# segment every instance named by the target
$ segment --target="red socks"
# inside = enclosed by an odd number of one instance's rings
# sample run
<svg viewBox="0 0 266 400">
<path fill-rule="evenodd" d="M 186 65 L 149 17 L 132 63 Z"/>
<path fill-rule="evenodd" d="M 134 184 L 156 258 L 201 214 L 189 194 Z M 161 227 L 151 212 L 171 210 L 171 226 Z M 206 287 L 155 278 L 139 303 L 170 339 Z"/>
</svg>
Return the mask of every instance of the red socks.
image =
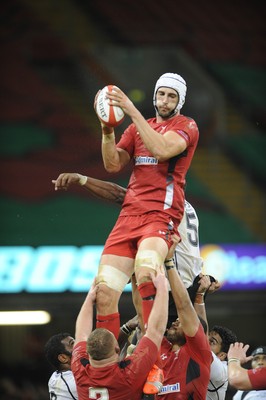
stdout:
<svg viewBox="0 0 266 400">
<path fill-rule="evenodd" d="M 156 289 L 153 284 L 152 282 L 145 282 L 141 284 L 138 287 L 139 292 L 142 299 L 142 303 L 143 321 L 144 326 L 147 326 L 148 320 L 153 304 L 154 298 L 156 293 Z"/>
<path fill-rule="evenodd" d="M 117 311 L 117 313 L 111 314 L 105 316 L 99 315 L 97 315 L 96 320 L 96 328 L 103 328 L 107 329 L 113 333 L 117 340 L 120 330 L 120 315 Z"/>
</svg>

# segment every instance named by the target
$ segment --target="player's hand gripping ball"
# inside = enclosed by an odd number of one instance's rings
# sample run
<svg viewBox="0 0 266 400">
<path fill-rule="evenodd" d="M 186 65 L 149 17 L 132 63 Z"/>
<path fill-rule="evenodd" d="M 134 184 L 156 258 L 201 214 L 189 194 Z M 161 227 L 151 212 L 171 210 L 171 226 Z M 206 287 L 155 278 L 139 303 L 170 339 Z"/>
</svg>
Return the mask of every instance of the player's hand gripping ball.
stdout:
<svg viewBox="0 0 266 400">
<path fill-rule="evenodd" d="M 106 85 L 100 92 L 97 98 L 96 103 L 96 112 L 100 120 L 107 126 L 111 127 L 115 127 L 122 123 L 125 117 L 125 114 L 121 107 L 117 106 L 114 106 L 109 104 L 110 100 L 106 97 L 106 92 L 111 91 L 112 91 L 114 85 Z"/>
</svg>

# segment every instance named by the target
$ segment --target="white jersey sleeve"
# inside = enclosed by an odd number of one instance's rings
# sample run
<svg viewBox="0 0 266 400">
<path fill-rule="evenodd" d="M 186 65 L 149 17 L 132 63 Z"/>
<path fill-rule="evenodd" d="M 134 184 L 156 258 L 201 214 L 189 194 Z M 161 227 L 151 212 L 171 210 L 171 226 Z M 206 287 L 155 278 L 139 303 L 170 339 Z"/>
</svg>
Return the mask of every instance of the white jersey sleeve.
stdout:
<svg viewBox="0 0 266 400">
<path fill-rule="evenodd" d="M 185 200 L 184 210 L 184 214 L 178 229 L 181 240 L 176 247 L 174 257 L 175 264 L 181 278 L 186 288 L 192 285 L 194 280 L 197 275 L 202 272 L 203 260 L 200 255 L 199 238 L 199 221 L 195 210 L 189 202 Z"/>
<path fill-rule="evenodd" d="M 48 383 L 48 387 L 50 398 L 50 400 L 78 400 L 77 390 L 75 381 L 74 376 L 71 370 L 66 371 L 55 371 L 51 376 Z"/>
<path fill-rule="evenodd" d="M 228 385 L 227 362 L 225 361 L 221 361 L 212 351 L 213 360 L 211 364 L 210 375 L 210 380 L 208 386 L 207 395 L 206 399 L 211 400 L 224 400 L 225 398 L 226 392 Z"/>
<path fill-rule="evenodd" d="M 245 392 L 240 390 L 239 389 L 233 397 L 233 400 L 259 400 L 266 399 L 266 390 L 257 390 L 259 391 L 253 390 Z"/>
</svg>

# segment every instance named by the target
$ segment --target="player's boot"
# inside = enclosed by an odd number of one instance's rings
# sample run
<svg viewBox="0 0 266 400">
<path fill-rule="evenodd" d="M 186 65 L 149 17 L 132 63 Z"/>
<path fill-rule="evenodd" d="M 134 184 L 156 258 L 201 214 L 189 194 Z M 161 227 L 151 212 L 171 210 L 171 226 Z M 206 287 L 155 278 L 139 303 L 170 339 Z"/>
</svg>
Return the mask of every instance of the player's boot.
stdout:
<svg viewBox="0 0 266 400">
<path fill-rule="evenodd" d="M 163 386 L 163 382 L 164 378 L 163 371 L 155 364 L 149 373 L 145 385 L 144 383 L 143 392 L 144 394 L 151 395 L 159 393 Z"/>
</svg>

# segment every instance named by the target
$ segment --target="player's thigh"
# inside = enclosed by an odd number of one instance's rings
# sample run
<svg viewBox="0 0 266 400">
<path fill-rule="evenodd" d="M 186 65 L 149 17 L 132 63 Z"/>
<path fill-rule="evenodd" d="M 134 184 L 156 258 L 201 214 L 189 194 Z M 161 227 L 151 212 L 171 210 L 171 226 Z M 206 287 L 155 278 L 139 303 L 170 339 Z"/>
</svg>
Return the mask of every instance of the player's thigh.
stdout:
<svg viewBox="0 0 266 400">
<path fill-rule="evenodd" d="M 103 254 L 101 257 L 100 264 L 98 270 L 98 275 L 103 269 L 106 271 L 111 270 L 109 271 L 113 271 L 118 275 L 122 276 L 124 275 L 127 282 L 129 281 L 134 271 L 134 259 L 132 258 L 126 257 L 110 254 Z M 117 270 L 117 274 L 116 272 L 115 270 Z"/>
<path fill-rule="evenodd" d="M 168 252 L 168 245 L 164 238 L 157 236 L 153 236 L 155 237 L 149 237 L 145 238 L 139 243 L 137 255 L 140 251 L 144 251 L 148 250 L 155 251 L 159 254 L 160 254 L 164 262 L 164 259 Z"/>
</svg>

